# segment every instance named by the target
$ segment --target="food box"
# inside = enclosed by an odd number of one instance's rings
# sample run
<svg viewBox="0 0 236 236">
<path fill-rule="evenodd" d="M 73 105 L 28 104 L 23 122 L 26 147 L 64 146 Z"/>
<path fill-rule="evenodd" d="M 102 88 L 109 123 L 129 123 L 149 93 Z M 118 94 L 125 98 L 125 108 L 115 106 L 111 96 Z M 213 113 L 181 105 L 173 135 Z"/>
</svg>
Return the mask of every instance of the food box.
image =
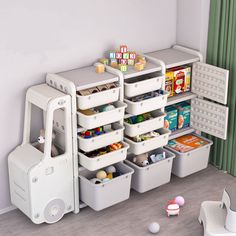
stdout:
<svg viewBox="0 0 236 236">
<path fill-rule="evenodd" d="M 169 97 L 170 97 L 174 95 L 174 81 L 173 72 L 169 71 L 170 72 L 166 72 L 165 79 L 165 89 L 168 93 L 169 92 L 168 98 Z"/>
<path fill-rule="evenodd" d="M 167 146 L 176 151 L 181 153 L 185 153 L 201 147 L 206 145 L 210 143 L 205 139 L 201 137 L 194 134 L 188 134 L 169 141 Z"/>
<path fill-rule="evenodd" d="M 169 106 L 165 108 L 166 118 L 165 116 L 164 123 L 164 128 L 168 129 L 172 131 L 175 131 L 176 130 L 178 125 L 177 126 L 178 122 L 178 111 L 176 107 L 172 106 Z"/>
<path fill-rule="evenodd" d="M 178 126 L 177 124 L 178 129 L 184 128 L 189 126 L 190 124 L 190 117 L 191 107 L 190 103 L 185 101 L 186 102 L 182 102 L 175 105 L 176 109 L 177 107 L 178 113 Z"/>
</svg>

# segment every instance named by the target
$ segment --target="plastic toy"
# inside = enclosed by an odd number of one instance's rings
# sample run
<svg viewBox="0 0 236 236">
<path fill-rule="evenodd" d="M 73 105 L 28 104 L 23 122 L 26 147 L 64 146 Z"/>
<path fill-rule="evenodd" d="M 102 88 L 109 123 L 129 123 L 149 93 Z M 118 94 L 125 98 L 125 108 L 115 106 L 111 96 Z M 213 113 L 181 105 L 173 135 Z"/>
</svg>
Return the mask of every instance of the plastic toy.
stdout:
<svg viewBox="0 0 236 236">
<path fill-rule="evenodd" d="M 104 134 L 104 130 L 103 127 L 98 127 L 94 129 L 95 134 L 98 135 Z"/>
<path fill-rule="evenodd" d="M 139 135 L 136 136 L 132 138 L 135 142 L 140 142 L 145 141 L 158 136 L 160 135 L 158 132 L 154 131 L 151 132 Z"/>
<path fill-rule="evenodd" d="M 148 157 L 148 153 L 143 153 L 145 154 L 138 155 L 134 157 L 132 161 L 137 165 L 143 167 L 149 165 Z"/>
<path fill-rule="evenodd" d="M 120 143 L 114 143 L 110 145 L 109 146 L 110 150 L 112 151 L 113 150 L 117 150 L 122 148 L 124 146 Z"/>
<path fill-rule="evenodd" d="M 181 196 L 177 196 L 175 199 L 175 203 L 179 205 L 180 207 L 184 206 L 185 202 L 185 199 Z"/>
<path fill-rule="evenodd" d="M 149 157 L 153 163 L 155 163 L 159 161 L 164 160 L 166 157 L 165 152 L 164 152 L 160 154 L 153 154 L 149 156 L 151 157 Z"/>
<path fill-rule="evenodd" d="M 135 63 L 134 68 L 135 66 L 135 69 L 139 71 L 144 70 L 144 64 L 140 62 L 136 62 L 138 63 Z"/>
<path fill-rule="evenodd" d="M 104 178 L 103 180 L 102 178 L 102 183 L 108 182 L 110 179 L 108 178 Z"/>
<path fill-rule="evenodd" d="M 102 64 L 97 64 L 96 67 L 96 73 L 104 73 L 105 71 L 105 66 Z"/>
<path fill-rule="evenodd" d="M 125 64 L 119 64 L 119 68 L 122 72 L 126 72 L 128 69 L 127 65 Z"/>
<path fill-rule="evenodd" d="M 174 202 L 176 201 L 170 201 L 166 208 L 166 210 L 168 217 L 171 216 L 177 215 L 178 216 L 180 212 L 180 210 L 179 205 Z"/>
<path fill-rule="evenodd" d="M 96 178 L 92 178 L 90 181 L 91 183 L 96 184 L 100 184 L 102 181 L 100 179 Z"/>
<path fill-rule="evenodd" d="M 45 130 L 43 129 L 40 130 L 40 135 L 37 140 L 38 142 L 35 147 L 39 150 L 44 153 L 45 137 Z M 56 147 L 53 143 L 53 139 L 54 141 L 56 136 L 54 132 L 53 131 L 52 135 L 52 139 L 51 152 L 51 156 L 54 157 L 59 155 L 58 149 Z"/>
<path fill-rule="evenodd" d="M 111 179 L 113 178 L 113 172 L 114 174 L 116 172 L 116 168 L 114 166 L 110 166 L 106 168 L 107 176 L 110 180 Z"/>
<path fill-rule="evenodd" d="M 98 109 L 100 112 L 104 112 L 109 111 L 115 109 L 115 106 L 111 104 L 107 104 L 109 105 L 104 105 L 98 108 Z"/>
<path fill-rule="evenodd" d="M 105 171 L 101 170 L 97 172 L 96 177 L 98 179 L 102 180 L 106 178 L 107 178 L 107 173 Z"/>
<path fill-rule="evenodd" d="M 204 230 L 204 235 L 207 236 L 236 236 L 236 197 L 235 199 L 236 193 L 236 185 L 234 184 L 230 186 L 227 186 L 224 190 L 223 194 L 222 199 L 221 201 L 206 201 L 201 204 L 201 206 L 199 218 L 199 222 L 203 224 Z"/>
<path fill-rule="evenodd" d="M 153 234 L 157 234 L 160 230 L 160 225 L 156 222 L 151 222 L 153 223 L 149 224 L 148 228 L 149 232 Z"/>
<path fill-rule="evenodd" d="M 100 62 L 105 65 L 108 65 L 109 64 L 109 60 L 106 58 L 102 58 L 98 60 L 100 61 L 98 62 Z"/>
<path fill-rule="evenodd" d="M 83 137 L 87 139 L 92 138 L 93 134 L 94 133 L 90 130 L 86 130 L 88 131 L 85 131 Z"/>
</svg>

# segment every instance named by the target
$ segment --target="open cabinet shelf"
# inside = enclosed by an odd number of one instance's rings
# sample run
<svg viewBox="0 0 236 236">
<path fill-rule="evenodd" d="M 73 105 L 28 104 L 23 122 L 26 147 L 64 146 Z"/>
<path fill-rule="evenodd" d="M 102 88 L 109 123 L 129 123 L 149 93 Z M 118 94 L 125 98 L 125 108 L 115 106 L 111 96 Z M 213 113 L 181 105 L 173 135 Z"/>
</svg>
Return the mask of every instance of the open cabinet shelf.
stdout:
<svg viewBox="0 0 236 236">
<path fill-rule="evenodd" d="M 183 93 L 178 95 L 174 95 L 174 96 L 168 98 L 167 102 L 167 106 L 168 106 L 178 103 L 185 101 L 190 100 L 197 97 L 197 95 L 191 92 L 185 92 Z"/>
</svg>

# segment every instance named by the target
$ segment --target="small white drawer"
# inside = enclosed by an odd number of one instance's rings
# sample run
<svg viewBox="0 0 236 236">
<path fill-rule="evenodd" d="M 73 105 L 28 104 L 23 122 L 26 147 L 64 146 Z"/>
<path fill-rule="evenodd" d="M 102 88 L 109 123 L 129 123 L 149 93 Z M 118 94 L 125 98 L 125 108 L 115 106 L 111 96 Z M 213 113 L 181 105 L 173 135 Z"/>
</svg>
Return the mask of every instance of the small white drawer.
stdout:
<svg viewBox="0 0 236 236">
<path fill-rule="evenodd" d="M 164 94 L 159 96 L 148 99 L 142 101 L 134 102 L 127 99 L 124 99 L 124 100 L 127 105 L 126 112 L 131 114 L 136 115 L 159 109 L 165 107 L 167 103 L 168 92 L 164 91 Z"/>
<path fill-rule="evenodd" d="M 119 97 L 119 94 L 120 88 L 118 87 L 115 88 L 102 91 L 95 93 L 93 93 L 89 95 L 81 96 L 83 95 L 77 95 L 77 108 L 83 110 L 98 106 L 111 103 L 117 101 Z"/>
<path fill-rule="evenodd" d="M 124 85 L 125 96 L 130 97 L 132 97 L 138 95 L 143 94 L 148 92 L 157 90 L 161 88 L 165 78 L 164 76 L 160 76 L 160 73 L 156 72 L 151 74 L 128 79 L 125 80 Z"/>
<path fill-rule="evenodd" d="M 78 117 L 77 122 L 78 124 L 86 129 L 91 129 L 102 126 L 107 124 L 114 123 L 123 119 L 124 117 L 125 109 L 127 106 L 126 104 L 118 101 L 112 104 L 116 107 L 116 108 L 112 110 L 98 113 L 91 115 L 85 115 L 82 113 L 78 111 L 77 114 Z"/>
<path fill-rule="evenodd" d="M 136 142 L 128 138 L 123 139 L 130 145 L 129 152 L 133 153 L 136 155 L 138 155 L 164 146 L 167 145 L 170 132 L 168 129 L 160 128 L 162 129 L 156 130 L 156 131 L 161 134 L 158 136 L 145 141 L 140 142 Z"/>
<path fill-rule="evenodd" d="M 89 152 L 109 145 L 113 143 L 119 142 L 123 140 L 123 135 L 124 127 L 123 127 L 119 124 L 115 123 L 113 124 L 112 125 L 112 129 L 111 131 L 104 134 L 102 134 L 98 136 L 90 138 L 84 138 L 78 135 L 78 139 L 79 149 L 83 150 L 85 152 Z"/>
<path fill-rule="evenodd" d="M 126 143 L 122 142 L 122 143 L 124 146 L 124 147 L 118 150 L 113 151 L 103 155 L 96 157 L 89 157 L 84 154 L 79 152 L 78 154 L 79 156 L 79 161 L 80 165 L 91 171 L 97 170 L 113 164 L 121 161 L 125 160 L 127 155 L 127 150 L 129 147 L 130 146 Z"/>
<path fill-rule="evenodd" d="M 152 119 L 148 120 L 135 124 L 130 124 L 126 122 L 124 122 L 125 128 L 125 134 L 130 137 L 133 137 L 142 134 L 147 133 L 151 131 L 156 130 L 163 127 L 164 125 L 164 121 L 165 113 L 159 110 L 157 110 L 151 112 Z"/>
</svg>

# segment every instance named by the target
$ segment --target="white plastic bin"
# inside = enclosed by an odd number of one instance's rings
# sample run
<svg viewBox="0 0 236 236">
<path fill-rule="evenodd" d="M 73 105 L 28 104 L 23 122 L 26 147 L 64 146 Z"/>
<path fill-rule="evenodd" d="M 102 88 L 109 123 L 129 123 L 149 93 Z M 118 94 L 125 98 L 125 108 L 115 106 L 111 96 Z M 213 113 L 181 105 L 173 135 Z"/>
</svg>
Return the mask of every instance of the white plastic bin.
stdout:
<svg viewBox="0 0 236 236">
<path fill-rule="evenodd" d="M 131 187 L 138 192 L 141 193 L 145 192 L 170 182 L 172 165 L 175 155 L 167 150 L 162 148 L 153 151 L 152 153 L 161 153 L 166 152 L 166 159 L 160 161 L 149 165 L 144 167 L 141 167 L 132 162 L 132 157 L 133 159 L 134 155 L 130 155 L 126 161 L 125 159 L 125 163 L 131 167 L 133 170 L 134 168 L 134 173 L 132 177 Z"/>
<path fill-rule="evenodd" d="M 92 178 L 96 175 L 96 172 L 91 172 L 87 170 L 80 171 L 80 197 L 81 201 L 82 201 L 93 209 L 97 211 L 104 209 L 111 206 L 128 199 L 130 195 L 131 179 L 133 173 L 133 169 L 123 163 L 118 163 L 114 166 L 122 173 L 122 175 L 111 180 L 105 183 L 99 184 L 94 184 L 88 180 Z"/>
<path fill-rule="evenodd" d="M 188 152 L 184 153 L 179 152 L 167 146 L 165 147 L 169 150 L 175 154 L 176 156 L 173 163 L 172 172 L 175 175 L 181 178 L 185 177 L 199 171 L 204 169 L 207 168 L 208 164 L 210 149 L 210 148 L 213 143 L 212 141 L 203 137 L 199 136 L 200 137 L 205 140 L 209 142 L 210 143 L 203 146 Z"/>
<path fill-rule="evenodd" d="M 126 143 L 122 142 L 122 143 L 124 146 L 124 147 L 118 150 L 113 151 L 103 155 L 96 157 L 89 157 L 84 154 L 80 152 L 78 153 L 79 157 L 79 164 L 91 171 L 97 170 L 113 164 L 121 161 L 125 160 L 127 155 L 127 150 L 129 147 L 130 146 Z"/>
<path fill-rule="evenodd" d="M 82 113 L 78 111 L 77 113 L 78 119 L 78 124 L 86 129 L 91 129 L 102 126 L 107 124 L 114 123 L 123 119 L 124 119 L 124 115 L 125 109 L 127 106 L 126 104 L 119 101 L 116 102 L 112 104 L 116 107 L 116 108 L 112 110 L 98 113 L 91 115 L 85 115 Z"/>
<path fill-rule="evenodd" d="M 98 136 L 90 138 L 87 138 L 87 139 L 80 136 L 78 136 L 78 143 L 79 149 L 83 150 L 85 152 L 89 152 L 103 147 L 113 143 L 119 142 L 123 140 L 123 137 L 124 127 L 122 126 L 118 123 L 115 123 L 111 125 L 111 131 L 104 134 L 102 134 Z"/>
<path fill-rule="evenodd" d="M 159 96 L 147 99 L 142 101 L 134 102 L 127 99 L 124 99 L 124 100 L 127 105 L 126 112 L 131 114 L 136 115 L 159 109 L 165 107 L 167 103 L 168 92 L 164 91 L 164 94 Z"/>
<path fill-rule="evenodd" d="M 130 145 L 129 152 L 133 153 L 136 155 L 138 155 L 158 148 L 167 145 L 170 132 L 168 129 L 161 128 L 161 129 L 156 130 L 160 135 L 154 138 L 152 138 L 148 140 L 140 142 L 136 142 L 128 138 L 123 139 Z"/>
<path fill-rule="evenodd" d="M 102 91 L 95 93 L 93 93 L 89 95 L 81 96 L 83 95 L 77 95 L 77 108 L 83 110 L 98 106 L 111 103 L 117 101 L 119 97 L 119 94 L 120 88 L 118 87 L 115 88 Z"/>
<path fill-rule="evenodd" d="M 132 137 L 149 132 L 163 127 L 164 125 L 164 121 L 165 113 L 160 110 L 156 110 L 151 112 L 152 119 L 148 120 L 135 124 L 130 124 L 126 122 L 124 122 L 125 128 L 125 134 L 130 137 Z"/>
<path fill-rule="evenodd" d="M 126 79 L 124 83 L 124 86 L 125 96 L 130 97 L 131 97 L 142 94 L 159 89 L 162 87 L 162 84 L 165 78 L 163 75 L 162 77 L 160 72 L 156 72 L 146 75 L 139 76 L 135 78 Z"/>
</svg>

